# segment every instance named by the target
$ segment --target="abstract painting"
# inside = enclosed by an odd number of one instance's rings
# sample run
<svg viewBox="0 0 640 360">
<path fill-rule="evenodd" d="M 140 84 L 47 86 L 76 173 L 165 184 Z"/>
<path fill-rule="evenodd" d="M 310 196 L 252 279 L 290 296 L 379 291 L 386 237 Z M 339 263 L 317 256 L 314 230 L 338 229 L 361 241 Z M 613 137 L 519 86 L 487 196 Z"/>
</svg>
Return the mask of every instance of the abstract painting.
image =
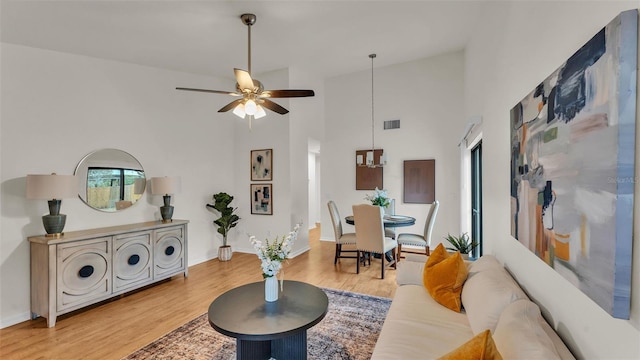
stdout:
<svg viewBox="0 0 640 360">
<path fill-rule="evenodd" d="M 251 184 L 251 214 L 266 215 L 272 215 L 272 184 Z"/>
<path fill-rule="evenodd" d="M 259 150 L 251 150 L 251 181 L 272 181 L 272 167 L 273 149 L 263 149 Z"/>
<path fill-rule="evenodd" d="M 511 110 L 511 235 L 614 317 L 628 319 L 630 311 L 634 177 L 635 163 L 634 157 L 637 86 L 636 82 L 638 10 L 624 11 L 601 30 Z"/>
<path fill-rule="evenodd" d="M 435 159 L 429 160 L 404 160 L 404 176 L 403 197 L 404 203 L 432 204 L 435 200 Z"/>
</svg>

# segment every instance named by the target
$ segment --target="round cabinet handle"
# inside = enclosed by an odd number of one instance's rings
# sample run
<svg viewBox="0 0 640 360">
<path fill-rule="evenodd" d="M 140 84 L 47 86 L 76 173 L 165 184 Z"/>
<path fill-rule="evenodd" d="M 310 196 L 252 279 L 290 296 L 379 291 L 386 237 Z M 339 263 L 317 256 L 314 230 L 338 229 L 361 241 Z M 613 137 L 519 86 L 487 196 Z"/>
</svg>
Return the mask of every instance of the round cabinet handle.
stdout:
<svg viewBox="0 0 640 360">
<path fill-rule="evenodd" d="M 87 278 L 91 276 L 92 275 L 94 271 L 94 267 L 90 265 L 85 265 L 79 270 L 78 275 L 82 278 Z"/>
<path fill-rule="evenodd" d="M 172 246 L 168 246 L 165 250 L 165 255 L 169 256 L 173 254 L 175 250 L 176 249 Z"/>
<path fill-rule="evenodd" d="M 140 256 L 136 254 L 132 254 L 128 259 L 128 264 L 132 266 L 138 264 L 140 260 Z"/>
</svg>

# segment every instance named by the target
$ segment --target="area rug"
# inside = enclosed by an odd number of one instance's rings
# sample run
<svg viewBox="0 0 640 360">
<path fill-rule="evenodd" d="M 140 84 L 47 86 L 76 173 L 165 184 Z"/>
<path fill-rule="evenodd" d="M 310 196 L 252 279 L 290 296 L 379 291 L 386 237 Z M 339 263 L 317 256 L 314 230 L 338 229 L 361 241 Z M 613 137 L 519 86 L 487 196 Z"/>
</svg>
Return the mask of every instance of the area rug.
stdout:
<svg viewBox="0 0 640 360">
<path fill-rule="evenodd" d="M 372 353 L 391 302 L 391 299 L 323 288 L 329 299 L 328 312 L 324 319 L 307 331 L 308 359 L 369 359 Z M 152 343 L 123 358 L 127 360 L 142 359 L 235 359 L 235 339 L 216 332 L 209 324 L 206 313 L 158 339 Z"/>
</svg>

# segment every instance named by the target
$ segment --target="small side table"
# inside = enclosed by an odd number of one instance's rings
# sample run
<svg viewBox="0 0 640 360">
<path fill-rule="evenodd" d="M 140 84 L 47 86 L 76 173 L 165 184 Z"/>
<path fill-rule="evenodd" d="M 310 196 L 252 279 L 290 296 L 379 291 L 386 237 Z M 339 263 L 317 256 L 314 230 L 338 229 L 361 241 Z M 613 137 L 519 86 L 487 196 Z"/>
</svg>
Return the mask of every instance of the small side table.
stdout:
<svg viewBox="0 0 640 360">
<path fill-rule="evenodd" d="M 283 287 L 284 291 L 280 293 L 278 301 L 267 303 L 264 299 L 264 282 L 251 283 L 229 290 L 218 297 L 209 305 L 208 316 L 210 325 L 217 331 L 225 335 L 236 338 L 237 350 L 236 359 L 268 359 L 272 357 L 279 359 L 307 359 L 307 330 L 319 322 L 325 317 L 328 307 L 328 299 L 326 294 L 318 287 L 302 282 L 285 280 Z"/>
</svg>

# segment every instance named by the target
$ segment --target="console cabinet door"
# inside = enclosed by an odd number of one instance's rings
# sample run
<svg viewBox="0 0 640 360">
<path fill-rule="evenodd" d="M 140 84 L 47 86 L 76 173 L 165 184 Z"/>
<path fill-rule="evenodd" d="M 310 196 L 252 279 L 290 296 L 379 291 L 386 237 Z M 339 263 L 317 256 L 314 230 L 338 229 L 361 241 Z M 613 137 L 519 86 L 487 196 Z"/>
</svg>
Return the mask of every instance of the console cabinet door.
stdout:
<svg viewBox="0 0 640 360">
<path fill-rule="evenodd" d="M 81 306 L 86 303 L 93 303 L 100 299 L 109 297 L 111 293 L 111 236 L 72 243 L 57 245 L 57 265 L 58 269 L 57 278 L 57 310 L 61 311 Z"/>
<path fill-rule="evenodd" d="M 152 281 L 153 277 L 152 268 L 152 231 L 145 231 L 119 235 L 114 238 L 114 257 L 113 268 L 114 272 L 113 287 L 113 292 L 116 293 L 141 286 Z"/>
<path fill-rule="evenodd" d="M 170 276 L 181 270 L 185 269 L 185 237 L 183 225 L 164 229 L 155 230 L 154 259 L 154 279 L 159 279 Z"/>
</svg>

